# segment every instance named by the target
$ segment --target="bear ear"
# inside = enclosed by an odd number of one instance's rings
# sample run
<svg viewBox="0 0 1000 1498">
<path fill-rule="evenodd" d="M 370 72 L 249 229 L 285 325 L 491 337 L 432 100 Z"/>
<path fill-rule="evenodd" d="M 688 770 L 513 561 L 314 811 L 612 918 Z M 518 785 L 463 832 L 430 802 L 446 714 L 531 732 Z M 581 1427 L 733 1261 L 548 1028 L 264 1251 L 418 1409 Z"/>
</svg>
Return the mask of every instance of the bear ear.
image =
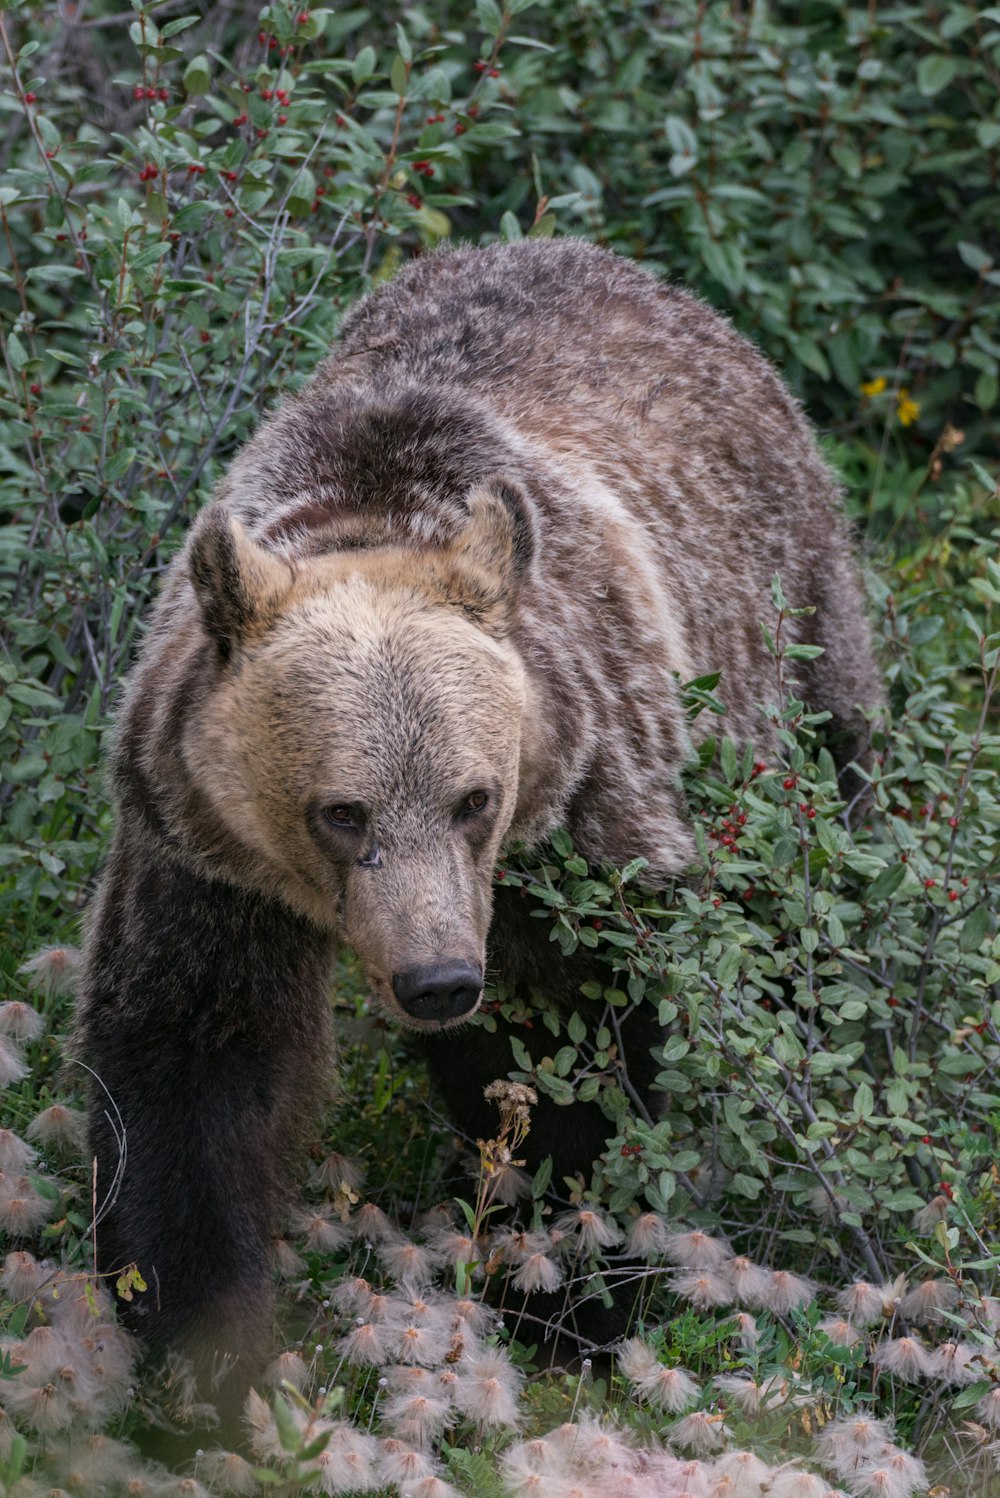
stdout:
<svg viewBox="0 0 1000 1498">
<path fill-rule="evenodd" d="M 521 587 L 531 568 L 537 544 L 530 502 L 522 486 L 498 474 L 478 482 L 467 496 L 469 520 L 447 549 L 448 580 L 447 589 L 450 600 L 460 605 L 492 633 L 502 635 L 508 630 Z"/>
<path fill-rule="evenodd" d="M 188 566 L 192 582 L 202 610 L 205 627 L 225 659 L 240 641 L 272 618 L 291 587 L 293 573 L 287 564 L 251 540 L 238 521 L 229 516 L 221 506 L 212 506 L 201 515 L 193 530 L 188 551 Z"/>
</svg>

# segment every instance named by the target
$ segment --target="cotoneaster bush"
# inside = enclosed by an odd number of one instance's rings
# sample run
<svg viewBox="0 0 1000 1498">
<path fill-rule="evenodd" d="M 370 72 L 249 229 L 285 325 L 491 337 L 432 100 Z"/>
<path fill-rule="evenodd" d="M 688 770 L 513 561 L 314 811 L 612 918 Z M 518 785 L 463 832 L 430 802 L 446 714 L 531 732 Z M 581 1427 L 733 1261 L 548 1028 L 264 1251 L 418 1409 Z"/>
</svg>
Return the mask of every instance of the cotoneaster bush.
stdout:
<svg viewBox="0 0 1000 1498">
<path fill-rule="evenodd" d="M 0 1492 L 252 1492 L 240 1461 L 205 1453 L 181 1480 L 147 1468 L 111 1437 L 135 1434 L 158 1411 L 189 1420 L 183 1376 L 139 1379 L 88 1273 L 95 1212 L 65 1045 L 76 929 L 109 826 L 98 765 L 112 704 L 159 576 L 231 454 L 268 405 L 312 373 L 350 302 L 406 258 L 446 239 L 580 232 L 660 267 L 721 307 L 775 359 L 821 429 L 873 558 L 872 603 L 886 667 L 888 705 L 867 805 L 847 816 L 816 719 L 794 702 L 781 635 L 780 579 L 769 619 L 783 752 L 768 764 L 726 742 L 691 768 L 686 787 L 702 854 L 691 881 L 649 896 L 638 869 L 589 871 L 559 836 L 544 858 L 504 862 L 563 948 L 592 947 L 608 972 L 580 1001 L 604 1028 L 589 1048 L 581 1018 L 507 1008 L 553 1041 L 540 1065 L 513 1046 L 514 1079 L 563 1103 L 598 1098 L 610 1140 L 592 1180 L 530 1182 L 519 1235 L 499 1210 L 517 1138 L 501 1123 L 462 1185 L 455 1142 L 401 1040 L 372 1016 L 348 958 L 334 977 L 343 1054 L 338 1098 L 278 1259 L 287 1288 L 286 1355 L 254 1420 L 255 1460 L 276 1492 L 371 1490 L 420 1494 L 705 1492 L 819 1498 L 829 1487 L 896 1498 L 945 1482 L 953 1493 L 990 1493 L 998 1468 L 996 1072 L 1000 1014 L 996 677 L 1000 598 L 996 464 L 1000 9 L 655 5 L 627 0 L 355 8 L 134 6 L 96 0 L 88 10 L 0 6 L 7 76 L 0 195 L 0 526 L 3 972 L 12 1008 L 0 1010 L 2 1225 L 12 1255 L 2 1279 L 8 1338 L 0 1352 Z M 566 1301 L 634 1282 L 637 1342 L 569 1377 L 520 1379 L 546 1363 L 550 1328 L 524 1315 L 524 1290 L 559 1286 Z M 627 1006 L 651 1002 L 663 1020 L 662 1115 L 636 1114 L 614 1035 Z M 686 684 L 690 711 L 716 714 L 725 700 L 725 661 L 719 678 Z M 663 1436 L 701 1467 L 680 1473 L 650 1451 Z M 871 1464 L 889 1437 L 928 1466 L 888 1457 L 887 1479 Z M 369 1294 L 384 1284 L 392 1336 L 380 1334 Z M 870 1450 L 858 1421 L 882 1419 Z"/>
</svg>

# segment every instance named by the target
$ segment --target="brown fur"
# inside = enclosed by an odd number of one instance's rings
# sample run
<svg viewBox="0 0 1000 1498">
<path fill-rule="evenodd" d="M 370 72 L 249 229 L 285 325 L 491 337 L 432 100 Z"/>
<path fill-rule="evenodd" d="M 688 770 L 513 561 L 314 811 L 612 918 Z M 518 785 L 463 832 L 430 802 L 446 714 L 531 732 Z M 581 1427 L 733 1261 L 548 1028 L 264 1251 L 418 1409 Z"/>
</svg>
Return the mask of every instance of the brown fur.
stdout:
<svg viewBox="0 0 1000 1498">
<path fill-rule="evenodd" d="M 693 849 L 676 782 L 689 746 L 677 681 L 720 668 L 730 734 L 769 747 L 773 736 L 757 705 L 773 695 L 773 667 L 759 632 L 776 570 L 791 601 L 819 606 L 800 632 L 827 652 L 802 670 L 801 689 L 847 736 L 847 758 L 863 741 L 859 707 L 880 695 L 839 496 L 800 411 L 766 362 L 714 312 L 626 262 L 571 240 L 432 254 L 414 263 L 351 312 L 338 351 L 244 448 L 173 569 L 121 710 L 113 766 L 121 818 L 90 937 L 81 1030 L 84 1053 L 110 1088 L 146 1153 L 133 1150 L 105 1245 L 105 1262 L 164 1258 L 163 1237 L 219 1115 L 234 1168 L 197 1186 L 213 1231 L 165 1253 L 172 1279 L 146 1317 L 162 1340 L 204 1338 L 210 1301 L 192 1268 L 199 1251 L 217 1256 L 223 1285 L 251 1284 L 254 1324 L 267 1297 L 260 1262 L 293 1143 L 294 1085 L 281 1069 L 301 1057 L 307 1101 L 322 1087 L 322 969 L 333 938 L 354 944 L 384 1005 L 400 1018 L 392 974 L 446 958 L 481 965 L 487 951 L 494 858 L 510 838 L 536 843 L 565 821 L 578 848 L 594 862 L 646 857 L 654 879 L 684 870 Z M 510 980 L 559 983 L 553 952 L 521 911 L 505 906 L 490 958 Z M 327 809 L 347 802 L 365 809 L 359 836 L 331 828 Z M 156 1129 L 188 1157 L 172 1174 L 154 1161 Z M 194 1143 L 168 1098 L 174 1085 L 187 1097 Z M 98 1109 L 95 1134 L 105 1177 L 112 1147 Z M 502 1074 L 510 1063 L 502 1044 L 475 1065 Z M 469 818 L 460 809 L 476 790 L 489 791 L 487 810 Z M 172 1060 L 149 1059 L 145 1087 L 135 1081 L 154 1039 Z M 251 1176 L 267 1155 L 266 1187 L 257 1199 Z M 218 1344 L 240 1343 L 223 1315 Z M 258 1077 L 248 1101 L 233 1078 Z M 236 935 L 250 944 L 225 968 Z"/>
</svg>

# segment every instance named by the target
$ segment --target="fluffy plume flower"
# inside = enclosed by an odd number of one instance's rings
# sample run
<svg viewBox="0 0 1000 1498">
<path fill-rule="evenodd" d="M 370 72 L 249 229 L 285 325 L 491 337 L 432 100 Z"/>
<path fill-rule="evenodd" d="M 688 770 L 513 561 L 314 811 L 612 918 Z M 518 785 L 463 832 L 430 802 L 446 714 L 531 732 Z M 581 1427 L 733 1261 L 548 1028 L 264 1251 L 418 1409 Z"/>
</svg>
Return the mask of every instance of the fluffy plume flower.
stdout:
<svg viewBox="0 0 1000 1498">
<path fill-rule="evenodd" d="M 856 1344 L 861 1337 L 861 1333 L 850 1321 L 843 1317 L 829 1317 L 820 1321 L 817 1328 L 820 1332 L 824 1333 L 834 1345 L 846 1347 Z"/>
<path fill-rule="evenodd" d="M 33 1255 L 25 1251 L 15 1251 L 7 1254 L 0 1277 L 0 1285 L 8 1298 L 15 1303 L 33 1297 L 53 1272 L 38 1262 Z"/>
<path fill-rule="evenodd" d="M 530 1194 L 532 1179 L 524 1170 L 510 1162 L 497 1168 L 491 1178 L 491 1190 L 493 1199 L 507 1206 L 514 1206 L 520 1200 Z"/>
<path fill-rule="evenodd" d="M 794 1309 L 810 1304 L 815 1299 L 816 1287 L 814 1282 L 804 1277 L 782 1270 L 777 1270 L 770 1274 L 760 1301 L 762 1307 L 778 1315 L 786 1315 Z"/>
<path fill-rule="evenodd" d="M 900 1304 L 906 1292 L 906 1276 L 900 1276 L 893 1282 L 879 1286 L 859 1280 L 837 1295 L 838 1306 L 857 1326 L 868 1327 L 884 1317 L 890 1317 Z"/>
<path fill-rule="evenodd" d="M 43 949 L 20 967 L 19 972 L 26 976 L 29 988 L 46 996 L 71 996 L 75 991 L 81 966 L 81 955 L 78 948 L 63 946 L 57 946 Z"/>
<path fill-rule="evenodd" d="M 325 1494 L 354 1494 L 377 1486 L 376 1464 L 378 1459 L 378 1443 L 370 1436 L 347 1421 L 317 1421 L 309 1433 L 311 1440 L 324 1433 L 329 1435 L 328 1443 L 318 1457 L 312 1459 L 320 1473 L 315 1485 Z"/>
<path fill-rule="evenodd" d="M 883 1372 L 908 1383 L 930 1376 L 933 1366 L 928 1349 L 914 1337 L 906 1336 L 881 1342 L 872 1353 L 872 1363 Z"/>
<path fill-rule="evenodd" d="M 731 1246 L 723 1239 L 714 1237 L 699 1230 L 686 1232 L 667 1232 L 664 1237 L 663 1252 L 670 1263 L 678 1267 L 696 1270 L 720 1268 L 731 1256 Z"/>
<path fill-rule="evenodd" d="M 286 1239 L 276 1239 L 274 1245 L 274 1253 L 277 1269 L 281 1278 L 286 1281 L 302 1280 L 308 1274 L 308 1267 L 304 1260 Z"/>
<path fill-rule="evenodd" d="M 207 1479 L 213 1491 L 229 1498 L 246 1498 L 258 1492 L 258 1484 L 252 1467 L 240 1454 L 216 1448 L 204 1451 L 199 1459 L 199 1468 Z"/>
<path fill-rule="evenodd" d="M 959 1290 L 952 1280 L 946 1278 L 928 1279 L 916 1286 L 902 1297 L 899 1308 L 902 1315 L 912 1322 L 919 1324 L 938 1319 L 939 1313 L 951 1311 L 959 1300 Z"/>
<path fill-rule="evenodd" d="M 17 1042 L 33 1041 L 42 1033 L 45 1027 L 45 1020 L 35 1009 L 22 1001 L 14 1000 L 0 1003 L 0 1033 Z"/>
<path fill-rule="evenodd" d="M 733 1312 L 732 1319 L 735 1326 L 735 1336 L 744 1350 L 751 1350 L 757 1347 L 759 1339 L 759 1334 L 756 1321 L 751 1313 L 744 1311 Z"/>
<path fill-rule="evenodd" d="M 786 1403 L 789 1397 L 789 1381 L 779 1374 L 759 1382 L 745 1375 L 717 1375 L 714 1380 L 716 1386 L 749 1420 L 758 1417 L 762 1410 L 771 1411 Z"/>
<path fill-rule="evenodd" d="M 344 1155 L 332 1151 L 315 1170 L 313 1178 L 316 1184 L 336 1192 L 345 1188 L 349 1191 L 357 1190 L 362 1184 L 363 1176 L 359 1167 Z"/>
<path fill-rule="evenodd" d="M 264 1461 L 270 1460 L 283 1464 L 287 1462 L 288 1455 L 284 1450 L 271 1409 L 267 1403 L 255 1390 L 251 1390 L 244 1405 L 244 1420 L 248 1430 L 250 1447 L 254 1455 Z M 300 1425 L 298 1410 L 292 1407 L 292 1418 Z"/>
<path fill-rule="evenodd" d="M 982 1348 L 974 1344 L 950 1341 L 942 1344 L 930 1354 L 930 1373 L 944 1382 L 957 1386 L 966 1386 L 985 1378 L 986 1372 L 983 1363 Z"/>
<path fill-rule="evenodd" d="M 914 1214 L 913 1225 L 916 1232 L 925 1236 L 930 1235 L 938 1223 L 946 1220 L 951 1203 L 948 1197 L 941 1195 L 936 1195 Z"/>
<path fill-rule="evenodd" d="M 333 1220 L 332 1209 L 323 1207 L 297 1209 L 289 1214 L 289 1225 L 294 1236 L 300 1239 L 308 1250 L 326 1253 L 338 1253 L 350 1243 L 352 1236 L 350 1228 Z"/>
<path fill-rule="evenodd" d="M 432 1366 L 442 1361 L 450 1349 L 450 1333 L 437 1325 L 411 1324 L 394 1325 L 389 1328 L 391 1337 L 390 1346 L 393 1355 L 400 1362 Z"/>
<path fill-rule="evenodd" d="M 23 1175 L 11 1177 L 5 1175 L 0 1184 L 0 1226 L 14 1238 L 31 1236 L 52 1214 L 55 1204 L 39 1195 L 34 1189 L 28 1177 Z"/>
<path fill-rule="evenodd" d="M 495 1314 L 491 1308 L 479 1301 L 468 1298 L 448 1297 L 443 1306 L 450 1319 L 450 1330 L 460 1331 L 465 1335 L 471 1332 L 474 1337 L 484 1334 L 494 1321 Z"/>
<path fill-rule="evenodd" d="M 723 1454 L 713 1463 L 712 1474 L 716 1486 L 710 1492 L 710 1498 L 759 1498 L 773 1474 L 773 1469 L 749 1450 Z"/>
<path fill-rule="evenodd" d="M 286 1383 L 301 1393 L 309 1379 L 308 1368 L 298 1352 L 287 1350 L 273 1360 L 267 1369 L 264 1378 L 267 1386 L 276 1389 Z"/>
<path fill-rule="evenodd" d="M 410 1446 L 427 1448 L 450 1418 L 451 1408 L 449 1400 L 423 1391 L 397 1393 L 389 1398 L 381 1407 L 382 1420 L 391 1430 L 393 1435 Z"/>
<path fill-rule="evenodd" d="M 538 1291 L 551 1292 L 558 1288 L 563 1280 L 563 1274 L 558 1264 L 544 1252 L 539 1251 L 528 1256 L 512 1278 L 512 1283 L 515 1288 L 526 1294 Z"/>
<path fill-rule="evenodd" d="M 479 1267 L 478 1262 L 483 1256 L 480 1246 L 470 1235 L 452 1227 L 437 1230 L 429 1237 L 429 1241 L 442 1263 L 453 1266 L 461 1264 Z"/>
<path fill-rule="evenodd" d="M 741 1255 L 728 1259 L 721 1268 L 720 1274 L 731 1288 L 729 1300 L 735 1299 L 742 1305 L 754 1308 L 759 1308 L 766 1304 L 766 1297 L 769 1285 L 770 1271 L 754 1263 L 745 1256 Z"/>
<path fill-rule="evenodd" d="M 437 1253 L 430 1248 L 407 1241 L 396 1243 L 383 1243 L 378 1250 L 379 1260 L 397 1282 L 405 1281 L 422 1285 L 430 1283 L 441 1261 Z"/>
<path fill-rule="evenodd" d="M 35 1115 L 27 1130 L 28 1137 L 44 1147 L 64 1150 L 75 1155 L 82 1155 L 86 1142 L 86 1117 L 82 1112 L 56 1102 Z"/>
<path fill-rule="evenodd" d="M 648 1258 L 658 1256 L 664 1253 L 668 1236 L 663 1219 L 656 1212 L 646 1212 L 633 1219 L 628 1227 L 626 1243 L 627 1250 L 630 1254 L 640 1258 Z"/>
<path fill-rule="evenodd" d="M 821 1479 L 800 1469 L 786 1469 L 775 1474 L 767 1490 L 768 1498 L 827 1498 L 827 1486 Z"/>
<path fill-rule="evenodd" d="M 722 1415 L 699 1411 L 688 1415 L 676 1423 L 670 1430 L 671 1441 L 701 1456 L 707 1455 L 719 1450 L 729 1433 L 724 1424 Z"/>
<path fill-rule="evenodd" d="M 414 1450 L 395 1438 L 386 1438 L 381 1441 L 377 1465 L 377 1475 L 382 1484 L 395 1485 L 402 1492 L 408 1492 L 412 1484 L 436 1475 L 435 1465 L 422 1451 Z"/>
<path fill-rule="evenodd" d="M 667 1413 L 680 1414 L 698 1399 L 700 1391 L 696 1382 L 685 1369 L 662 1365 L 650 1347 L 638 1338 L 630 1338 L 622 1344 L 617 1353 L 618 1367 L 645 1399 Z"/>
<path fill-rule="evenodd" d="M 436 1476 L 428 1476 L 412 1484 L 408 1491 L 407 1498 L 464 1498 L 458 1489 Z"/>
<path fill-rule="evenodd" d="M 554 1226 L 565 1233 L 575 1232 L 580 1252 L 587 1255 L 619 1243 L 622 1238 L 620 1229 L 592 1208 L 582 1206 L 557 1217 Z"/>
<path fill-rule="evenodd" d="M 468 1417 L 485 1426 L 515 1426 L 518 1422 L 517 1395 L 521 1377 L 505 1352 L 497 1348 L 480 1350 L 462 1360 L 454 1390 L 454 1404 Z"/>
<path fill-rule="evenodd" d="M 891 1443 L 885 1443 L 874 1456 L 865 1460 L 851 1484 L 860 1492 L 870 1491 L 874 1498 L 908 1498 L 917 1489 L 924 1490 L 928 1484 L 926 1468 L 921 1460 Z M 876 1487 L 865 1487 L 876 1472 L 884 1474 Z"/>
<path fill-rule="evenodd" d="M 402 1236 L 398 1230 L 392 1223 L 384 1211 L 372 1203 L 366 1203 L 357 1210 L 352 1219 L 351 1225 L 355 1238 L 361 1241 L 376 1244 L 399 1242 Z"/>
<path fill-rule="evenodd" d="M 10 1129 L 0 1129 L 0 1171 L 5 1175 L 17 1176 L 26 1170 L 36 1159 L 36 1151 Z"/>
<path fill-rule="evenodd" d="M 559 1451 L 565 1453 L 575 1464 L 578 1474 L 617 1473 L 631 1470 L 635 1461 L 635 1453 L 620 1431 L 610 1427 L 599 1418 L 584 1414 L 574 1422 L 566 1422 L 550 1434 L 548 1442 Z"/>
<path fill-rule="evenodd" d="M 656 1451 L 649 1453 L 642 1453 L 640 1459 L 641 1471 L 651 1485 L 652 1494 L 657 1498 L 663 1493 L 673 1498 L 688 1494 L 688 1498 L 707 1498 L 710 1491 L 711 1469 L 698 1459 L 682 1460 L 667 1451 Z"/>
<path fill-rule="evenodd" d="M 0 1037 L 0 1087 L 6 1087 L 22 1080 L 28 1073 L 29 1068 L 24 1061 L 18 1046 L 12 1041 Z"/>
<path fill-rule="evenodd" d="M 706 1310 L 731 1304 L 734 1297 L 731 1283 L 721 1272 L 709 1270 L 676 1271 L 671 1277 L 670 1286 L 675 1294 L 688 1301 L 697 1309 Z"/>
<path fill-rule="evenodd" d="M 838 1477 L 847 1477 L 856 1472 L 863 1461 L 872 1457 L 892 1440 L 892 1428 L 889 1422 L 875 1419 L 866 1415 L 859 1415 L 829 1423 L 820 1434 L 816 1442 L 816 1452 L 818 1460 L 835 1472 Z"/>
<path fill-rule="evenodd" d="M 990 1391 L 975 1407 L 975 1412 L 984 1425 L 994 1431 L 1000 1429 L 1000 1385 L 995 1385 Z"/>
<path fill-rule="evenodd" d="M 338 1341 L 338 1353 L 352 1365 L 362 1365 L 379 1366 L 385 1363 L 392 1343 L 398 1334 L 396 1330 L 386 1325 L 367 1321 L 359 1321 L 352 1331 Z"/>
</svg>

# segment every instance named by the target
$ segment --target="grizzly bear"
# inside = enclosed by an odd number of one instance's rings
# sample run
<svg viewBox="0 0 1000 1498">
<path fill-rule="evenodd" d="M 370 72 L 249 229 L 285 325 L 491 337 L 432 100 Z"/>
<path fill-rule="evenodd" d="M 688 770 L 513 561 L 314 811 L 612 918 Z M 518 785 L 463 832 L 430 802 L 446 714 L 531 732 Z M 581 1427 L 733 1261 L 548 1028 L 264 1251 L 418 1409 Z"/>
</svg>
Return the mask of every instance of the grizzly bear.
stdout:
<svg viewBox="0 0 1000 1498">
<path fill-rule="evenodd" d="M 246 444 L 173 564 L 120 710 L 112 759 L 117 827 L 88 930 L 79 1029 L 81 1055 L 95 1074 L 90 1123 L 104 1213 L 96 1238 L 102 1270 L 137 1264 L 147 1284 L 129 1311 L 151 1348 L 182 1347 L 202 1371 L 238 1362 L 235 1391 L 256 1374 L 268 1349 L 272 1302 L 271 1240 L 332 1059 L 327 986 L 335 942 L 353 947 L 385 1014 L 427 1037 L 432 1069 L 465 1131 L 489 1131 L 481 1087 L 512 1067 L 506 1033 L 458 1027 L 479 1006 L 486 968 L 512 986 L 573 1003 L 584 968 L 563 959 L 527 903 L 492 887 L 497 856 L 514 839 L 534 848 L 561 824 L 594 865 L 644 858 L 652 884 L 685 871 L 694 855 L 677 776 L 692 747 L 678 684 L 720 668 L 730 736 L 766 749 L 774 737 L 758 706 L 773 695 L 773 665 L 760 632 L 775 571 L 792 601 L 817 606 L 793 628 L 825 653 L 801 665 L 801 693 L 831 715 L 845 762 L 858 752 L 879 686 L 839 492 L 799 409 L 767 362 L 710 308 L 634 265 L 579 240 L 440 251 L 417 259 L 348 314 L 336 353 Z M 533 1120 L 531 1164 L 552 1152 L 556 1179 L 591 1164 L 607 1127 L 597 1107 L 559 1110 L 542 1100 Z M 655 1072 L 655 1025 L 638 1013 L 628 1036 L 632 1084 L 645 1089 Z"/>
</svg>

